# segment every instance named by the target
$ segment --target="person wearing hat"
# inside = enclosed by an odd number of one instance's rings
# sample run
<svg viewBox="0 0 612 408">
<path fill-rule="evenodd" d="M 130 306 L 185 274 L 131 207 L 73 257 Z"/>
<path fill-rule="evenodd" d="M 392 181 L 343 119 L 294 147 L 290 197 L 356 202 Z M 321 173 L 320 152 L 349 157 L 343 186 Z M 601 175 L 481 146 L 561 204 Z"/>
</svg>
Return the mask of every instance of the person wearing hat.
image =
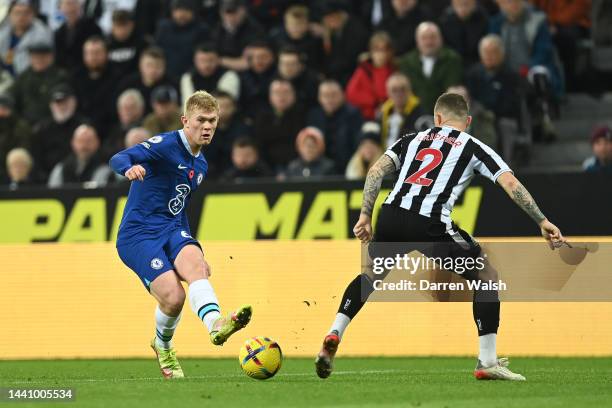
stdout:
<svg viewBox="0 0 612 408">
<path fill-rule="evenodd" d="M 325 3 L 323 11 L 322 24 L 323 28 L 322 35 L 324 55 L 323 66 L 323 70 L 326 76 L 337 80 L 344 86 L 356 68 L 359 54 L 367 49 L 368 34 L 367 30 L 359 19 L 349 14 L 347 1 L 343 0 L 330 0 Z"/>
<path fill-rule="evenodd" d="M 111 33 L 108 37 L 108 44 L 109 60 L 113 64 L 118 75 L 123 77 L 137 71 L 138 67 L 138 59 L 141 53 L 149 44 L 137 30 L 133 15 L 129 10 L 118 9 L 113 12 L 112 19 Z"/>
<path fill-rule="evenodd" d="M 345 176 L 348 180 L 365 179 L 369 170 L 372 166 L 382 155 L 383 151 L 380 145 L 380 124 L 373 121 L 363 123 L 359 139 L 359 146 L 346 167 Z"/>
<path fill-rule="evenodd" d="M 212 39 L 218 46 L 218 50 L 221 57 L 221 64 L 226 68 L 238 71 L 246 70 L 248 66 L 247 55 L 247 46 L 256 40 L 266 38 L 266 33 L 262 26 L 253 18 L 249 14 L 245 0 L 220 0 L 220 13 L 221 21 L 213 32 Z"/>
<path fill-rule="evenodd" d="M 16 79 L 12 92 L 15 99 L 15 107 L 17 112 L 26 120 L 34 124 L 42 120 L 50 117 L 51 113 L 49 109 L 49 93 L 51 88 L 57 84 L 68 80 L 68 75 L 64 70 L 55 65 L 54 60 L 53 48 L 49 38 L 48 40 L 32 43 L 28 48 L 30 59 L 30 66 L 20 75 Z"/>
<path fill-rule="evenodd" d="M 52 41 L 53 35 L 50 29 L 42 22 L 35 18 L 35 12 L 30 1 L 26 0 L 17 0 L 12 3 L 10 9 L 7 21 L 0 26 L 0 59 L 3 66 L 16 76 L 25 71 L 30 66 L 29 48 L 32 44 L 47 41 Z"/>
<path fill-rule="evenodd" d="M 101 29 L 93 19 L 83 15 L 82 6 L 80 0 L 60 0 L 60 10 L 65 19 L 61 26 L 55 32 L 54 36 L 56 51 L 55 49 L 56 64 L 66 70 L 71 71 L 82 64 L 83 52 L 83 46 L 88 37 L 102 34 Z"/>
<path fill-rule="evenodd" d="M 155 39 L 155 43 L 164 51 L 167 61 L 167 72 L 170 77 L 178 81 L 182 74 L 189 70 L 192 64 L 193 55 L 193 51 L 196 45 L 201 42 L 209 39 L 210 35 L 208 28 L 197 17 L 197 2 L 194 0 L 172 0 L 171 18 L 162 20 L 159 24 L 157 33 Z"/>
<path fill-rule="evenodd" d="M 0 94 L 0 163 L 4 164 L 6 156 L 11 149 L 18 147 L 29 147 L 31 142 L 31 129 L 27 122 L 22 119 L 14 113 L 14 101 L 11 95 L 7 94 Z M 0 166 L 0 177 L 4 172 L 4 166 Z"/>
<path fill-rule="evenodd" d="M 78 126 L 87 120 L 77 113 L 77 98 L 73 89 L 66 83 L 62 83 L 51 88 L 49 107 L 52 115 L 34 128 L 34 132 L 32 138 L 32 153 L 37 167 L 46 177 L 55 165 L 70 153 L 70 140 L 74 131 Z"/>
<path fill-rule="evenodd" d="M 299 157 L 290 162 L 287 168 L 286 174 L 288 178 L 294 179 L 301 178 L 314 178 L 332 175 L 335 173 L 335 163 L 324 155 L 325 151 L 325 143 L 323 134 L 318 128 L 312 127 L 306 127 L 299 132 L 296 139 L 296 148 Z"/>
<path fill-rule="evenodd" d="M 582 165 L 586 173 L 601 173 L 609 175 L 612 175 L 612 130 L 608 125 L 596 127 L 591 136 L 591 143 L 593 154 L 593 156 L 587 159 Z"/>
<path fill-rule="evenodd" d="M 153 112 L 146 116 L 143 122 L 143 127 L 154 135 L 172 131 L 176 129 L 181 128 L 182 124 L 181 119 L 181 112 L 178 99 L 178 93 L 173 87 L 163 85 L 154 89 L 151 95 L 151 104 L 153 108 Z"/>
</svg>

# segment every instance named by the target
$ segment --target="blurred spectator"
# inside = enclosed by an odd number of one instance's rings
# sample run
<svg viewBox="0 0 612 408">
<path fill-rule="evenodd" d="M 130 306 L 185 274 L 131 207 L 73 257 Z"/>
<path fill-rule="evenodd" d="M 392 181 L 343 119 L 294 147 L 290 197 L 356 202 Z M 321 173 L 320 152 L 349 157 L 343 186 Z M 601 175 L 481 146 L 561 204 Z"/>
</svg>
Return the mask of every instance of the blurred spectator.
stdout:
<svg viewBox="0 0 612 408">
<path fill-rule="evenodd" d="M 336 170 L 339 174 L 343 172 L 356 147 L 356 139 L 362 124 L 363 120 L 358 110 L 345 102 L 343 91 L 339 83 L 334 80 L 325 80 L 319 85 L 318 94 L 318 98 L 319 106 L 310 110 L 307 119 L 308 126 L 313 126 L 321 130 L 324 135 L 327 154 L 336 164 Z"/>
<path fill-rule="evenodd" d="M 296 91 L 298 103 L 305 107 L 311 107 L 316 104 L 317 96 L 317 92 L 319 81 L 316 73 L 309 69 L 304 63 L 304 57 L 297 48 L 290 46 L 285 46 L 280 51 L 278 55 L 278 64 L 277 73 L 279 77 L 290 81 Z"/>
<path fill-rule="evenodd" d="M 247 137 L 240 137 L 233 142 L 231 155 L 232 167 L 226 171 L 223 178 L 228 180 L 239 181 L 246 179 L 261 177 L 271 177 L 273 174 L 268 165 L 259 159 L 259 154 L 257 146 L 253 140 Z"/>
<path fill-rule="evenodd" d="M 240 97 L 241 105 L 246 115 L 251 118 L 263 107 L 268 105 L 268 92 L 270 84 L 275 75 L 274 54 L 270 44 L 264 41 L 257 41 L 249 45 L 248 70 L 241 73 L 241 88 Z"/>
<path fill-rule="evenodd" d="M 244 0 L 220 0 L 220 12 L 221 20 L 213 33 L 213 40 L 218 46 L 218 51 L 222 58 L 221 65 L 229 69 L 240 71 L 247 69 L 248 63 L 245 53 L 247 46 L 256 40 L 265 38 L 265 32 L 261 25 L 248 14 L 248 10 Z"/>
<path fill-rule="evenodd" d="M 302 107 L 296 104 L 296 94 L 290 82 L 283 79 L 276 79 L 270 83 L 269 98 L 271 109 L 262 110 L 255 118 L 253 134 L 255 139 L 261 147 L 264 160 L 271 165 L 277 172 L 296 156 L 294 148 L 295 137 L 305 125 L 305 114 Z"/>
<path fill-rule="evenodd" d="M 605 0 L 593 0 L 593 9 L 592 14 L 594 18 L 592 22 L 592 36 L 595 47 L 607 47 L 612 46 L 612 30 L 608 29 L 612 26 L 612 2 Z"/>
<path fill-rule="evenodd" d="M 216 177 L 231 166 L 231 153 L 233 141 L 240 137 L 250 134 L 250 129 L 246 124 L 239 110 L 235 100 L 228 92 L 218 91 L 214 94 L 219 104 L 220 114 L 217 129 L 216 129 L 214 142 L 204 148 L 204 153 L 209 165 L 208 177 Z"/>
<path fill-rule="evenodd" d="M 423 22 L 417 27 L 416 34 L 417 49 L 401 57 L 399 64 L 400 71 L 410 78 L 414 92 L 420 99 L 422 107 L 425 113 L 433 113 L 433 108 L 436 100 L 449 86 L 461 83 L 463 75 L 461 57 L 454 51 L 443 46 L 443 40 L 438 26 L 431 22 Z"/>
<path fill-rule="evenodd" d="M 583 164 L 584 170 L 589 173 L 600 173 L 612 175 L 612 130 L 607 126 L 602 126 L 595 129 L 591 136 L 591 143 L 593 154 L 593 156 L 587 159 Z"/>
<path fill-rule="evenodd" d="M 471 122 L 467 130 L 467 132 L 489 146 L 498 151 L 498 140 L 495 123 L 496 119 L 495 115 L 492 111 L 487 109 L 476 100 L 472 100 L 466 87 L 462 85 L 448 87 L 447 92 L 462 95 L 468 104 L 469 108 L 469 114 L 472 118 Z"/>
<path fill-rule="evenodd" d="M 382 22 L 390 17 L 393 13 L 392 0 L 366 0 L 360 2 L 359 10 L 359 14 L 364 24 L 370 31 L 379 26 Z"/>
<path fill-rule="evenodd" d="M 0 66 L 0 94 L 7 94 L 10 90 L 10 89 L 13 85 L 14 81 L 13 76 L 4 67 Z"/>
<path fill-rule="evenodd" d="M 548 17 L 549 29 L 565 69 L 565 81 L 568 86 L 577 82 L 576 61 L 578 58 L 578 49 L 580 40 L 589 38 L 589 29 L 591 25 L 591 0 L 532 0 L 530 2 L 546 13 Z"/>
<path fill-rule="evenodd" d="M 71 142 L 71 147 L 72 153 L 54 167 L 49 177 L 48 183 L 48 187 L 53 188 L 63 187 L 67 184 L 93 182 L 95 186 L 104 186 L 111 175 L 112 171 L 101 158 L 99 154 L 100 142 L 96 131 L 94 127 L 87 125 L 80 125 L 74 132 Z"/>
<path fill-rule="evenodd" d="M 365 50 L 368 39 L 368 32 L 359 19 L 350 15 L 347 11 L 348 6 L 345 0 L 329 0 L 325 2 L 322 21 L 323 29 L 322 37 L 324 54 L 323 71 L 326 77 L 336 79 L 343 85 L 347 83 L 357 64 L 358 57 L 361 52 Z"/>
<path fill-rule="evenodd" d="M 379 107 L 387 98 L 386 81 L 396 69 L 393 60 L 393 52 L 391 38 L 386 32 L 377 32 L 371 37 L 369 45 L 369 54 L 368 59 L 360 63 L 347 85 L 346 94 L 347 101 L 359 109 L 364 119 L 369 120 L 374 118 Z"/>
<path fill-rule="evenodd" d="M 26 120 L 34 124 L 50 117 L 49 104 L 49 90 L 55 85 L 67 81 L 67 75 L 65 71 L 54 65 L 54 57 L 51 44 L 48 42 L 38 43 L 32 43 L 29 47 L 30 58 L 31 62 L 29 67 L 21 74 L 17 77 L 13 86 L 12 90 L 15 100 L 15 107 L 17 112 Z"/>
<path fill-rule="evenodd" d="M 14 108 L 14 101 L 11 95 L 5 94 L 0 94 L 0 163 L 4 163 L 6 156 L 11 149 L 18 147 L 22 147 L 29 148 L 31 141 L 31 129 L 27 122 L 15 115 Z M 0 168 L 0 175 L 4 172 Z"/>
<path fill-rule="evenodd" d="M 153 110 L 150 104 L 152 90 L 158 86 L 163 85 L 171 86 L 177 89 L 175 83 L 166 74 L 166 60 L 163 52 L 159 47 L 152 46 L 143 51 L 139 59 L 139 68 L 138 72 L 132 74 L 121 81 L 118 88 L 120 92 L 127 89 L 132 88 L 137 89 L 142 95 L 145 102 L 145 113 L 149 113 Z"/>
<path fill-rule="evenodd" d="M 432 19 L 433 18 L 428 8 L 427 8 L 417 0 L 392 0 L 392 13 L 382 21 L 378 29 L 388 32 L 394 42 L 394 49 L 397 55 L 401 55 L 413 50 L 416 46 L 415 41 L 415 34 L 417 26 L 421 23 Z"/>
<path fill-rule="evenodd" d="M 124 141 L 124 148 L 126 149 L 135 145 L 143 142 L 147 140 L 153 136 L 147 129 L 140 127 L 136 127 L 131 129 L 126 133 Z"/>
<path fill-rule="evenodd" d="M 165 12 L 168 0 L 85 0 L 84 5 L 84 9 L 88 17 L 96 19 L 99 25 L 107 35 L 112 29 L 112 16 L 115 10 L 119 9 L 131 12 L 134 16 L 134 20 L 136 23 L 136 31 L 140 33 L 148 39 L 151 39 L 156 29 L 158 21 Z"/>
<path fill-rule="evenodd" d="M 489 31 L 502 37 L 506 52 L 506 63 L 511 70 L 527 78 L 530 70 L 537 73 L 539 68 L 534 71 L 533 67 L 544 67 L 546 72 L 543 76 L 550 84 L 556 96 L 562 95 L 564 88 L 559 65 L 548 27 L 546 15 L 530 6 L 525 0 L 497 0 L 500 10 L 499 14 L 491 18 L 490 22 Z"/>
<path fill-rule="evenodd" d="M 116 152 L 125 149 L 129 148 L 137 144 L 144 142 L 153 136 L 149 131 L 141 127 L 135 127 L 126 132 L 123 143 L 120 147 Z M 130 181 L 123 175 L 113 172 L 109 177 L 108 182 L 128 183 L 126 182 Z"/>
<path fill-rule="evenodd" d="M 117 115 L 119 119 L 118 123 L 114 124 L 109 131 L 107 136 L 104 140 L 101 149 L 104 160 L 111 158 L 110 157 L 124 148 L 124 142 L 126 133 L 133 128 L 141 125 L 144 115 L 145 104 L 142 96 L 138 90 L 134 89 L 128 89 L 121 93 L 117 101 Z"/>
<path fill-rule="evenodd" d="M 479 60 L 478 44 L 480 40 L 488 31 L 488 17 L 485 11 L 478 5 L 477 0 L 452 0 L 450 7 L 446 9 L 440 18 L 440 26 L 443 36 L 445 44 L 457 52 L 463 58 L 464 66 L 466 69 Z"/>
<path fill-rule="evenodd" d="M 52 114 L 51 118 L 44 121 L 34 128 L 34 132 L 32 138 L 32 151 L 37 168 L 46 176 L 58 162 L 70 152 L 70 140 L 75 129 L 81 124 L 85 122 L 85 119 L 77 113 L 77 99 L 73 90 L 68 84 L 59 84 L 51 89 L 50 96 L 51 101 L 49 105 Z"/>
<path fill-rule="evenodd" d="M 114 11 L 112 17 L 112 26 L 108 45 L 109 59 L 114 66 L 117 73 L 120 77 L 131 74 L 137 70 L 138 66 L 138 60 L 141 53 L 147 46 L 147 42 L 143 39 L 142 35 L 136 31 L 134 19 L 133 15 L 129 11 L 120 9 Z"/>
<path fill-rule="evenodd" d="M 193 94 L 196 90 L 206 90 L 210 92 L 217 90 L 229 93 L 234 99 L 238 99 L 240 95 L 240 78 L 236 72 L 225 68 L 220 65 L 220 59 L 215 44 L 211 43 L 205 43 L 200 45 L 195 49 L 193 57 L 193 68 L 182 76 L 180 83 L 181 93 L 184 103 L 189 96 Z"/>
<path fill-rule="evenodd" d="M 360 135 L 359 144 L 355 153 L 347 165 L 345 173 L 345 177 L 350 180 L 363 179 L 367 176 L 367 173 L 372 166 L 382 155 L 383 151 L 380 145 L 380 125 L 376 122 L 366 122 L 363 125 Z"/>
<path fill-rule="evenodd" d="M 178 95 L 175 89 L 169 86 L 162 85 L 154 89 L 151 95 L 151 103 L 153 107 L 153 112 L 146 117 L 143 122 L 143 127 L 154 135 L 180 129 L 183 127 L 181 120 L 181 111 L 178 104 Z"/>
<path fill-rule="evenodd" d="M 29 47 L 33 44 L 47 43 L 53 40 L 53 35 L 50 29 L 42 22 L 35 18 L 35 12 L 30 1 L 21 0 L 12 3 L 7 20 L 0 27 L 0 57 L 3 67 L 9 71 L 12 75 L 18 75 L 25 71 L 30 65 L 30 58 L 28 53 Z"/>
<path fill-rule="evenodd" d="M 14 148 L 7 153 L 6 160 L 6 172 L 8 176 L 8 186 L 10 190 L 15 190 L 25 185 L 29 185 L 36 184 L 36 180 L 34 180 L 32 175 L 33 165 L 33 161 L 29 152 L 23 148 Z"/>
<path fill-rule="evenodd" d="M 381 107 L 380 118 L 381 129 L 380 136 L 381 143 L 384 149 L 389 147 L 403 135 L 417 130 L 416 122 L 424 113 L 421 107 L 419 98 L 413 94 L 409 77 L 396 71 L 387 81 L 386 85 L 389 98 Z"/>
<path fill-rule="evenodd" d="M 324 137 L 320 130 L 314 127 L 306 127 L 299 132 L 296 139 L 296 148 L 299 157 L 290 162 L 287 167 L 286 176 L 293 179 L 300 178 L 315 178 L 335 174 L 335 165 L 333 161 L 325 156 L 325 146 Z"/>
<path fill-rule="evenodd" d="M 84 9 L 87 16 L 96 20 L 99 26 L 106 35 L 110 34 L 112 27 L 112 15 L 117 10 L 125 10 L 130 12 L 134 12 L 138 2 L 143 2 L 156 3 L 152 0 L 137 1 L 139 0 L 84 0 Z"/>
<path fill-rule="evenodd" d="M 505 54 L 504 46 L 501 37 L 495 34 L 489 34 L 481 39 L 479 49 L 481 62 L 473 66 L 466 75 L 466 85 L 473 99 L 483 104 L 486 109 L 493 111 L 496 116 L 518 119 L 520 115 L 521 91 L 523 87 L 520 76 L 511 70 L 504 64 Z"/>
<path fill-rule="evenodd" d="M 95 36 L 87 39 L 84 45 L 83 66 L 78 69 L 73 76 L 73 84 L 79 103 L 79 111 L 91 120 L 100 134 L 105 135 L 114 120 L 114 89 L 119 78 L 108 58 L 108 50 L 104 37 Z"/>
<path fill-rule="evenodd" d="M 75 70 L 75 68 L 82 65 L 83 61 L 83 45 L 88 38 L 95 35 L 101 35 L 102 31 L 93 19 L 83 16 L 82 7 L 80 0 L 60 0 L 60 10 L 65 19 L 64 23 L 54 32 L 55 42 L 55 56 L 56 64 L 70 72 Z"/>
<path fill-rule="evenodd" d="M 309 9 L 303 5 L 293 5 L 288 8 L 284 14 L 284 22 L 283 26 L 271 31 L 270 36 L 277 50 L 289 45 L 295 47 L 305 58 L 304 62 L 310 69 L 320 70 L 322 65 L 323 52 L 321 39 L 314 36 L 309 29 Z"/>
<path fill-rule="evenodd" d="M 171 18 L 162 20 L 159 24 L 155 39 L 155 43 L 163 50 L 166 57 L 167 65 L 167 72 L 170 77 L 177 80 L 191 67 L 193 58 L 193 50 L 197 44 L 206 40 L 210 37 L 207 27 L 200 21 L 196 19 L 197 5 L 196 0 L 172 0 Z"/>
</svg>

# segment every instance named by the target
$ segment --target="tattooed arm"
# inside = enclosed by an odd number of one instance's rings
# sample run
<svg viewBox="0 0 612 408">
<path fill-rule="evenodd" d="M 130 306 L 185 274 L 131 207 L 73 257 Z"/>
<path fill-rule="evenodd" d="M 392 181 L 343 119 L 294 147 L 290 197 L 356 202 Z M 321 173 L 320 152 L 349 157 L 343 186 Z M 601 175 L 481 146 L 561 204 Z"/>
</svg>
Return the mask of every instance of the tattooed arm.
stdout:
<svg viewBox="0 0 612 408">
<path fill-rule="evenodd" d="M 503 188 L 513 201 L 531 217 L 540 227 L 542 236 L 548 241 L 551 248 L 557 247 L 566 241 L 559 229 L 546 218 L 539 208 L 532 196 L 518 179 L 510 172 L 500 174 L 496 182 Z"/>
<path fill-rule="evenodd" d="M 384 155 L 369 169 L 364 186 L 362 206 L 359 220 L 353 229 L 354 235 L 363 242 L 368 242 L 371 238 L 372 232 L 371 223 L 371 219 L 375 203 L 381 188 L 382 181 L 386 175 L 390 174 L 396 171 L 396 167 L 394 162 L 388 155 Z"/>
</svg>

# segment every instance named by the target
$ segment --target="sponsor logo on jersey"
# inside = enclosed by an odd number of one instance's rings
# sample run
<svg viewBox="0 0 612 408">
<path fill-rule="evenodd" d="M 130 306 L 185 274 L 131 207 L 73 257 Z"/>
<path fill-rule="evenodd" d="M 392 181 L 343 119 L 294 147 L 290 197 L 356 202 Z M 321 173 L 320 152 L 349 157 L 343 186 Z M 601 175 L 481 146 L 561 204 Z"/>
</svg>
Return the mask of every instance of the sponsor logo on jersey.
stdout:
<svg viewBox="0 0 612 408">
<path fill-rule="evenodd" d="M 146 142 L 141 142 L 141 146 L 142 144 L 145 148 L 150 149 L 150 144 Z"/>
<path fill-rule="evenodd" d="M 203 180 L 203 174 L 201 173 L 199 173 L 197 179 L 197 184 L 200 185 Z"/>
<path fill-rule="evenodd" d="M 178 193 L 177 196 L 170 200 L 168 204 L 169 211 L 174 215 L 179 214 L 183 208 L 185 204 L 185 200 L 187 196 L 191 191 L 190 186 L 186 184 L 180 184 L 175 187 L 175 189 Z"/>
<path fill-rule="evenodd" d="M 181 236 L 185 238 L 192 238 L 192 236 L 188 233 L 186 231 L 182 230 L 181 232 Z"/>
<path fill-rule="evenodd" d="M 150 264 L 153 269 L 157 270 L 161 269 L 164 265 L 163 261 L 161 259 L 157 258 L 153 258 Z"/>
<path fill-rule="evenodd" d="M 179 164 L 178 167 L 178 169 L 185 169 L 188 167 L 181 164 Z"/>
<path fill-rule="evenodd" d="M 160 143 L 163 139 L 163 137 L 159 135 L 155 136 L 154 136 L 148 139 L 149 142 L 155 144 Z"/>
</svg>

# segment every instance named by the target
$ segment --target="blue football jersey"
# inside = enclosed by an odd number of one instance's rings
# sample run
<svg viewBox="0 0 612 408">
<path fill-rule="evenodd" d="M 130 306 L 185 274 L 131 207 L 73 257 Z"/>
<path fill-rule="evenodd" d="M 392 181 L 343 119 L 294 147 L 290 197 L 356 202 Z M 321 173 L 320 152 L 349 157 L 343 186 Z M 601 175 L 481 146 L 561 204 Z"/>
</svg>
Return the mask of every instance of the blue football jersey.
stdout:
<svg viewBox="0 0 612 408">
<path fill-rule="evenodd" d="M 110 160 L 110 165 L 116 173 L 123 175 L 131 166 L 139 164 L 145 168 L 146 174 L 143 181 L 132 181 L 119 230 L 117 241 L 118 246 L 131 241 L 159 236 L 178 228 L 185 229 L 191 235 L 186 214 L 186 209 L 191 195 L 199 186 L 207 174 L 208 164 L 201 152 L 194 156 L 187 141 L 186 136 L 182 130 L 178 130 L 154 136 L 146 141 L 115 154 Z"/>
</svg>

